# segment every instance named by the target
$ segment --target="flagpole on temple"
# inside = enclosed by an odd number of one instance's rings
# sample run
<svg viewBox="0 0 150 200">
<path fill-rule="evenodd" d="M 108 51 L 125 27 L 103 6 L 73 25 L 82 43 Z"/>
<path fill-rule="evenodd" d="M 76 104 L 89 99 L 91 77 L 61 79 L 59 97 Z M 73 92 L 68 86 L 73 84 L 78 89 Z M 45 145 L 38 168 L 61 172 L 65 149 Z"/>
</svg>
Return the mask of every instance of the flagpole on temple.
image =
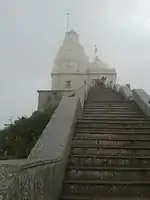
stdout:
<svg viewBox="0 0 150 200">
<path fill-rule="evenodd" d="M 70 13 L 68 13 L 70 12 L 66 13 L 66 30 L 67 28 L 66 32 L 69 32 L 69 21 Z"/>
</svg>

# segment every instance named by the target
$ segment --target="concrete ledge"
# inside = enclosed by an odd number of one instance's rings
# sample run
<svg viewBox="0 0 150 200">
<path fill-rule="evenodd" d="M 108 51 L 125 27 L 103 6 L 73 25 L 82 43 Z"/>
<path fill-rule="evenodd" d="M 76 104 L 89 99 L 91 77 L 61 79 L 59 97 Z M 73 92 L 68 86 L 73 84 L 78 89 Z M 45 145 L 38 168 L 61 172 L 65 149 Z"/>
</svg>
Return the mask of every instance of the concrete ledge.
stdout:
<svg viewBox="0 0 150 200">
<path fill-rule="evenodd" d="M 38 200 L 43 199 L 41 200 L 57 199 L 57 195 L 59 190 L 60 190 L 61 174 L 60 167 L 61 169 L 61 162 L 56 160 L 43 160 L 45 161 L 37 160 L 26 160 L 28 159 L 21 160 L 17 159 L 19 160 L 0 161 L 0 199 L 5 200 L 19 200 L 23 199 L 34 200 Z"/>
<path fill-rule="evenodd" d="M 72 139 L 72 135 L 74 130 L 74 128 L 78 114 L 81 110 L 81 106 L 79 101 L 77 98 L 73 97 L 63 97 L 59 105 L 48 124 L 44 130 L 40 138 L 31 152 L 28 158 L 31 159 L 62 159 L 64 155 L 65 151 L 65 147 L 69 145 L 70 139 Z"/>
<path fill-rule="evenodd" d="M 132 98 L 132 93 L 130 89 L 126 86 L 122 86 L 119 88 L 119 92 L 124 96 L 125 100 L 131 100 Z"/>
<path fill-rule="evenodd" d="M 134 89 L 132 93 L 133 93 L 132 97 L 134 101 L 135 99 L 135 101 L 137 104 L 147 116 L 150 116 L 150 95 L 149 95 L 142 89 L 135 89 L 135 91 Z"/>
</svg>

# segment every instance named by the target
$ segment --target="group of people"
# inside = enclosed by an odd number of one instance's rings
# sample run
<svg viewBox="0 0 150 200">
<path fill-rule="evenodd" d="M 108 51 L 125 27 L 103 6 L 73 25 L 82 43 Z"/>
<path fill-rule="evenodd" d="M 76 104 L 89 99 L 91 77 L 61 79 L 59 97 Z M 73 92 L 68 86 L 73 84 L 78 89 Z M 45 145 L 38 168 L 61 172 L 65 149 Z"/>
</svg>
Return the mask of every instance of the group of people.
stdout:
<svg viewBox="0 0 150 200">
<path fill-rule="evenodd" d="M 112 86 L 112 81 L 108 81 L 107 77 L 104 77 L 104 76 L 100 79 L 93 79 L 92 81 L 92 85 L 96 88 L 111 88 Z"/>
</svg>

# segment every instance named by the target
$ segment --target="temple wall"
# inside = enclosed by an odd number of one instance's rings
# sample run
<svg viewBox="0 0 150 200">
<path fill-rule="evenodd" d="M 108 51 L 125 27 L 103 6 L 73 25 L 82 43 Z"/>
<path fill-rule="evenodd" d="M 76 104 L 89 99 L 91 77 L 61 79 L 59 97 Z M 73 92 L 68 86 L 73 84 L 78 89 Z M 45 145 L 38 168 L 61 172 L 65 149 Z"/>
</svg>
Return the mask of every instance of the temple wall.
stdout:
<svg viewBox="0 0 150 200">
<path fill-rule="evenodd" d="M 80 87 L 86 83 L 91 82 L 93 78 L 94 79 L 99 79 L 103 77 L 103 76 L 107 77 L 108 81 L 112 81 L 112 84 L 115 84 L 116 82 L 116 78 L 117 78 L 115 74 L 96 73 L 94 74 L 79 74 L 75 73 L 77 74 L 66 74 L 52 75 L 52 90 L 72 90 Z M 67 85 L 67 81 L 71 82 L 69 83 L 71 84 Z"/>
<path fill-rule="evenodd" d="M 58 76 L 56 75 L 52 76 L 52 90 L 67 90 L 71 89 L 70 90 L 78 88 L 82 86 L 83 84 L 84 86 L 85 80 L 87 84 L 87 75 L 76 75 L 66 74 L 64 75 L 62 74 Z M 70 84 L 70 88 L 67 84 L 67 81 L 71 81 Z"/>
</svg>

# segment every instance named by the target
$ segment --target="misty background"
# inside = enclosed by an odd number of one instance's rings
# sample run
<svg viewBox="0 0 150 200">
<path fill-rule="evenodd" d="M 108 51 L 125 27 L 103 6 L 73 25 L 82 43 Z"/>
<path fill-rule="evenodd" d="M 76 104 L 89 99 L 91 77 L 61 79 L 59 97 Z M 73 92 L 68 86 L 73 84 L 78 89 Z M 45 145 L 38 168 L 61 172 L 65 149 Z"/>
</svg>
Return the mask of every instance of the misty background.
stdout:
<svg viewBox="0 0 150 200">
<path fill-rule="evenodd" d="M 8 122 L 10 116 L 14 119 L 23 115 L 30 115 L 37 107 L 37 89 L 51 89 L 51 80 L 50 75 L 53 64 L 53 60 L 57 51 L 63 40 L 66 29 L 66 18 L 65 13 L 71 12 L 70 23 L 70 27 L 77 31 L 80 36 L 80 43 L 84 46 L 86 54 L 92 58 L 93 56 L 93 46 L 97 44 L 99 57 L 111 67 L 117 68 L 118 76 L 118 82 L 122 84 L 130 83 L 132 88 L 143 88 L 150 94 L 150 81 L 149 77 L 150 71 L 150 0 L 4 0 L 0 0 L 0 129 L 3 124 Z"/>
</svg>

